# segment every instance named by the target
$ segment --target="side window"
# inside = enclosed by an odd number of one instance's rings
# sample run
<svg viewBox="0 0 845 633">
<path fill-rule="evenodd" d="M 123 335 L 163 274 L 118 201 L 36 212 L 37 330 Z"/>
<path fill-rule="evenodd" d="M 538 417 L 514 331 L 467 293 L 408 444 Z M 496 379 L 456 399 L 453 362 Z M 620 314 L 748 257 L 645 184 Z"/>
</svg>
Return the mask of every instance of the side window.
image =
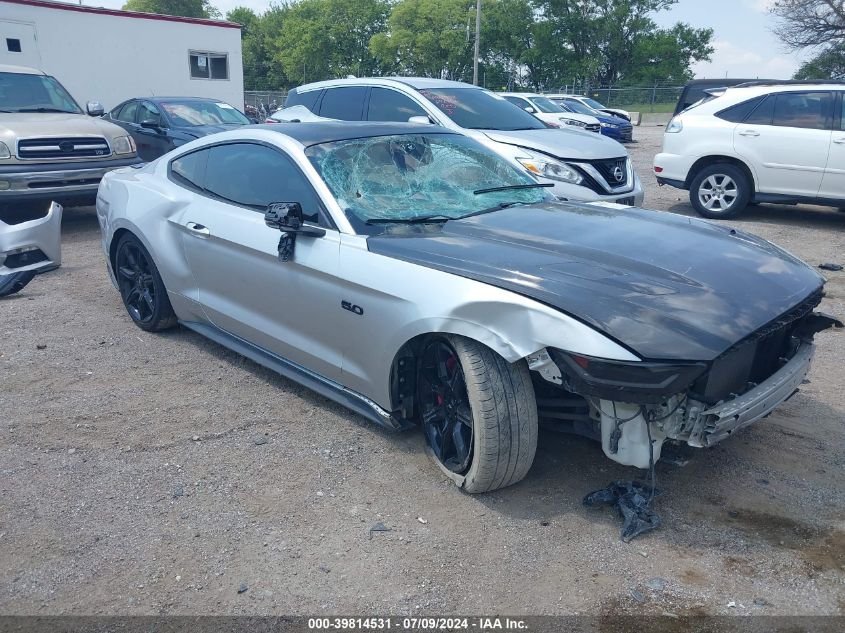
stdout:
<svg viewBox="0 0 845 633">
<path fill-rule="evenodd" d="M 138 106 L 138 102 L 133 100 L 126 103 L 120 111 L 116 119 L 125 122 L 134 123 L 137 110 Z"/>
<path fill-rule="evenodd" d="M 533 105 L 522 99 L 518 97 L 510 96 L 503 97 L 508 101 L 519 107 L 524 109 L 525 107 L 530 106 L 533 108 Z"/>
<path fill-rule="evenodd" d="M 112 119 L 117 119 L 121 110 L 127 102 L 123 102 L 118 105 L 109 112 L 109 117 Z"/>
<path fill-rule="evenodd" d="M 209 150 L 200 150 L 177 157 L 173 160 L 170 165 L 171 174 L 176 181 L 182 184 L 198 189 L 203 189 L 204 177 Z"/>
<path fill-rule="evenodd" d="M 839 93 L 839 101 L 838 99 L 839 107 L 839 129 L 845 131 L 845 92 L 841 92 L 843 93 Z"/>
<path fill-rule="evenodd" d="M 161 116 L 157 107 L 153 104 L 149 102 L 142 102 L 139 108 L 138 122 L 152 121 L 157 124 L 161 124 Z"/>
<path fill-rule="evenodd" d="M 297 91 L 289 93 L 288 97 L 286 98 L 285 105 L 286 108 L 296 105 L 302 105 L 310 111 L 314 113 L 316 102 L 322 90 L 312 90 L 301 93 Z"/>
<path fill-rule="evenodd" d="M 383 88 L 375 87 L 371 89 L 367 120 L 372 121 L 401 122 L 407 122 L 410 117 L 417 116 L 428 116 L 424 109 L 407 96 L 397 91 Z"/>
<path fill-rule="evenodd" d="M 262 213 L 271 202 L 300 202 L 305 219 L 316 223 L 321 221 L 319 198 L 306 178 L 292 160 L 280 151 L 263 145 L 248 143 L 233 143 L 215 146 L 210 149 L 204 182 L 206 190 L 230 202 L 253 209 Z"/>
<path fill-rule="evenodd" d="M 321 101 L 319 116 L 329 118 L 351 121 L 360 121 L 362 118 L 363 104 L 366 91 L 366 87 L 348 86 L 327 89 Z"/>
<path fill-rule="evenodd" d="M 775 98 L 774 94 L 764 98 L 763 100 L 745 120 L 744 123 L 748 124 L 765 125 L 772 125 L 772 121 L 774 112 Z"/>
<path fill-rule="evenodd" d="M 726 108 L 715 114 L 717 117 L 730 122 L 738 123 L 743 122 L 748 115 L 762 102 L 763 97 L 757 97 Z"/>
<path fill-rule="evenodd" d="M 811 129 L 829 129 L 829 121 L 832 114 L 833 98 L 832 92 L 801 92 L 799 93 L 780 93 L 776 95 L 773 120 L 773 125 L 778 126 Z"/>
</svg>

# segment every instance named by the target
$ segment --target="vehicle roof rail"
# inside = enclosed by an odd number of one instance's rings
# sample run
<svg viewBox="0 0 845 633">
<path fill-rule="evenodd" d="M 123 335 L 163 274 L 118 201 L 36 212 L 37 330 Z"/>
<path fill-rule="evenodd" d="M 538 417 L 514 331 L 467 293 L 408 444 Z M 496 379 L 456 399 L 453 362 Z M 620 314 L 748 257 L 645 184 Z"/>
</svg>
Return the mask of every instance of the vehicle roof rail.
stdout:
<svg viewBox="0 0 845 633">
<path fill-rule="evenodd" d="M 845 81 L 840 80 L 822 79 L 817 79 L 815 80 L 781 80 L 773 81 L 769 80 L 751 81 L 731 86 L 735 88 L 767 86 L 790 85 L 831 85 L 845 85 Z"/>
</svg>

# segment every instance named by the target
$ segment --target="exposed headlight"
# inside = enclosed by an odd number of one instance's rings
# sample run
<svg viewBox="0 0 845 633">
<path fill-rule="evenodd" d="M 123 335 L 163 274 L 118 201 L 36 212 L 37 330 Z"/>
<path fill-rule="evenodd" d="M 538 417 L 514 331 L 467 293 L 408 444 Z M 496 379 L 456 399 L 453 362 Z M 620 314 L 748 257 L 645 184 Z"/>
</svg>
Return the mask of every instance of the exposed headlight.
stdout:
<svg viewBox="0 0 845 633">
<path fill-rule="evenodd" d="M 128 154 L 136 152 L 136 146 L 134 140 L 131 136 L 120 136 L 112 139 L 112 146 L 115 154 Z"/>
<path fill-rule="evenodd" d="M 705 363 L 695 362 L 630 362 L 597 358 L 574 354 L 555 349 L 549 349 L 552 358 L 580 394 L 618 401 L 640 403 L 649 403 L 658 402 L 671 395 L 683 392 L 708 369 Z"/>
<path fill-rule="evenodd" d="M 566 124 L 567 125 L 569 125 L 579 127 L 586 127 L 586 123 L 582 121 L 571 119 L 561 118 L 560 120 Z"/>
<path fill-rule="evenodd" d="M 666 133 L 677 133 L 682 131 L 683 127 L 682 121 L 679 117 L 675 117 L 671 119 L 666 128 Z"/>
<path fill-rule="evenodd" d="M 11 154 L 8 146 L 4 143 L 0 141 L 0 159 L 7 159 L 11 158 Z"/>
<path fill-rule="evenodd" d="M 521 157 L 515 159 L 528 171 L 533 175 L 545 178 L 574 184 L 578 184 L 582 182 L 583 178 L 579 172 L 574 168 L 562 162 L 546 157 L 529 158 Z"/>
</svg>

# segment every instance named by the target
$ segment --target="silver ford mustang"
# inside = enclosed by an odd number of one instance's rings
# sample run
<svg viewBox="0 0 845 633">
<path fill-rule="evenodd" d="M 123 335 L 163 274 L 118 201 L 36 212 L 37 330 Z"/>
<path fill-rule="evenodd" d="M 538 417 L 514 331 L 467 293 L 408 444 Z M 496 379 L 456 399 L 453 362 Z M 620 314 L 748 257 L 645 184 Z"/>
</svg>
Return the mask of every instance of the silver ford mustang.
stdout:
<svg viewBox="0 0 845 633">
<path fill-rule="evenodd" d="M 97 209 L 108 268 L 133 322 L 149 332 L 184 325 L 343 404 L 379 424 L 396 429 L 421 425 L 433 457 L 447 475 L 470 493 L 493 490 L 522 480 L 534 460 L 539 420 L 599 440 L 608 458 L 643 469 L 657 460 L 667 439 L 707 447 L 762 417 L 795 392 L 809 370 L 815 333 L 841 323 L 814 310 L 822 296 L 823 278 L 799 260 L 764 240 L 707 221 L 639 209 L 558 202 L 539 183 L 472 139 L 431 125 L 344 123 L 289 123 L 245 128 L 196 140 L 142 167 L 109 172 L 99 186 Z"/>
</svg>

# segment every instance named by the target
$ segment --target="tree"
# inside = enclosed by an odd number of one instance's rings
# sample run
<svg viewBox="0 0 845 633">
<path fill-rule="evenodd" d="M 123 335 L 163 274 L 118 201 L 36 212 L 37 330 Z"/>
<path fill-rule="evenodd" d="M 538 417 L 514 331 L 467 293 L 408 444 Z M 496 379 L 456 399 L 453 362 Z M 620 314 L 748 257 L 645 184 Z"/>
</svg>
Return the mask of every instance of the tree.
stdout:
<svg viewBox="0 0 845 633">
<path fill-rule="evenodd" d="M 841 0 L 777 0 L 771 8 L 771 12 L 781 21 L 774 30 L 788 47 L 794 50 L 823 47 L 830 43 L 837 43 L 845 40 L 845 3 Z"/>
<path fill-rule="evenodd" d="M 776 0 L 770 11 L 780 20 L 774 31 L 791 50 L 807 49 L 816 51 L 816 56 L 801 66 L 793 77 L 797 79 L 838 79 L 845 78 L 845 3 L 841 0 Z"/>
<path fill-rule="evenodd" d="M 549 23 L 552 44 L 544 52 L 556 57 L 552 72 L 545 77 L 545 81 L 553 85 L 572 76 L 605 85 L 643 81 L 652 79 L 682 81 L 689 77 L 691 63 L 709 58 L 713 51 L 711 45 L 712 29 L 695 29 L 687 25 L 677 24 L 669 29 L 659 29 L 650 16 L 655 13 L 670 8 L 678 0 L 536 0 L 541 17 Z"/>
<path fill-rule="evenodd" d="M 376 34 L 370 39 L 370 50 L 384 67 L 394 69 L 401 74 L 410 74 L 430 77 L 467 80 L 472 77 L 473 41 L 471 33 L 474 29 L 475 0 L 399 0 L 391 9 L 387 23 L 387 30 Z"/>
<path fill-rule="evenodd" d="M 804 63 L 795 74 L 794 78 L 800 80 L 817 80 L 822 79 L 845 80 L 845 43 L 840 43 L 830 47 L 809 61 Z"/>
<path fill-rule="evenodd" d="M 262 15 L 258 15 L 247 7 L 238 7 L 227 13 L 226 20 L 241 24 L 244 83 L 245 90 L 277 90 L 288 85 L 288 80 L 283 71 L 280 64 L 273 61 L 269 40 L 279 35 L 287 8 L 274 6 Z"/>
<path fill-rule="evenodd" d="M 369 44 L 372 37 L 384 28 L 390 8 L 387 0 L 302 0 L 287 9 L 278 31 L 268 35 L 272 60 L 281 65 L 287 77 L 294 83 L 300 83 L 344 76 L 350 74 L 361 76 L 381 74 L 381 66 L 370 51 Z"/>
<path fill-rule="evenodd" d="M 221 14 L 218 9 L 211 5 L 210 0 L 128 0 L 123 6 L 123 10 L 177 16 L 201 18 L 219 18 Z"/>
</svg>

